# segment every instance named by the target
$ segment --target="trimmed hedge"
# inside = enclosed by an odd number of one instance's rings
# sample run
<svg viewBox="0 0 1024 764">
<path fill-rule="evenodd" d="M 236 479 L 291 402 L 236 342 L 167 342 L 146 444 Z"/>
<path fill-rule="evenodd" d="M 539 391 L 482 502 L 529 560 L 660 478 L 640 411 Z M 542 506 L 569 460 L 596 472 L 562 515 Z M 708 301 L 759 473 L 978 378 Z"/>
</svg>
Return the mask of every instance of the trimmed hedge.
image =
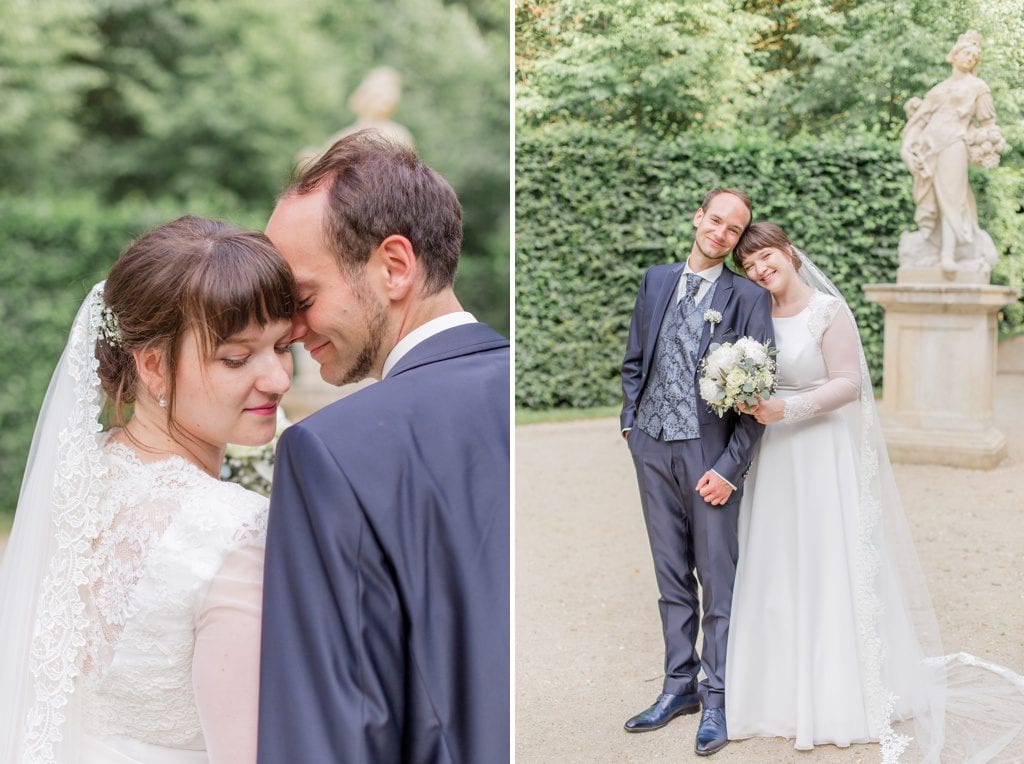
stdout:
<svg viewBox="0 0 1024 764">
<path fill-rule="evenodd" d="M 187 212 L 221 218 L 246 227 L 262 227 L 267 214 L 242 211 L 207 202 L 184 205 L 179 202 L 128 202 L 111 206 L 87 195 L 62 198 L 0 198 L 0 320 L 5 329 L 0 335 L 0 512 L 14 512 L 37 414 L 55 366 L 66 343 L 73 317 L 92 284 L 102 279 L 127 244 L 144 231 Z"/>
<path fill-rule="evenodd" d="M 881 379 L 883 316 L 880 306 L 863 300 L 862 284 L 894 281 L 900 233 L 912 225 L 911 177 L 899 159 L 897 143 L 867 134 L 845 138 L 809 137 L 785 143 L 685 135 L 670 139 L 576 126 L 552 126 L 545 129 L 520 129 L 516 140 L 516 405 L 527 408 L 611 406 L 621 400 L 619 371 L 635 297 L 644 270 L 653 264 L 685 260 L 692 244 L 692 217 L 707 190 L 718 185 L 744 189 L 754 201 L 754 219 L 775 221 L 839 287 L 856 314 L 873 379 Z M 1022 216 L 1016 202 L 1006 202 L 1007 185 L 1024 190 L 1020 167 L 1001 167 L 998 172 L 979 173 L 973 182 L 985 224 L 1005 255 L 1009 248 L 997 236 L 1016 229 L 1017 261 Z M 1002 281 L 1021 281 L 1021 268 L 1001 265 Z M 1001 220 L 998 231 L 987 225 L 986 213 Z M 999 195 L 985 196 L 988 184 L 998 185 Z"/>
</svg>

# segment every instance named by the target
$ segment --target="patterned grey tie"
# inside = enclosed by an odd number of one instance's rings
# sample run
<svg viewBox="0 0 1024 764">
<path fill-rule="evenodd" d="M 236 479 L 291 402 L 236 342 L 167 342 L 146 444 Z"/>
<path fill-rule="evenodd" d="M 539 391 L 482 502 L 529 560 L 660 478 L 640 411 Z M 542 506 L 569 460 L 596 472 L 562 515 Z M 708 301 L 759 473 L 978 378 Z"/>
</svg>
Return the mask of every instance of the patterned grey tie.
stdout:
<svg viewBox="0 0 1024 764">
<path fill-rule="evenodd" d="M 696 304 L 696 295 L 704 279 L 700 276 L 693 273 L 686 274 L 687 282 L 684 297 L 680 302 L 682 306 L 682 311 L 684 315 L 693 310 Z"/>
</svg>

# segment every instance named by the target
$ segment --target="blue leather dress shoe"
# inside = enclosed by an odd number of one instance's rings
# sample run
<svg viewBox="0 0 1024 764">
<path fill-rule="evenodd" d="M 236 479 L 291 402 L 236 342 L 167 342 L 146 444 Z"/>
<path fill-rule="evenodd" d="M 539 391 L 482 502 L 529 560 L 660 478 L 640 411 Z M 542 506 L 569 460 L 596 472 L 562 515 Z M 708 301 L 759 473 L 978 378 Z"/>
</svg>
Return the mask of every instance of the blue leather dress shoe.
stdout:
<svg viewBox="0 0 1024 764">
<path fill-rule="evenodd" d="M 707 708 L 703 712 L 696 736 L 695 751 L 697 755 L 706 756 L 713 754 L 725 746 L 728 742 L 725 712 L 724 708 Z"/>
<path fill-rule="evenodd" d="M 658 729 L 664 726 L 675 717 L 682 715 L 695 713 L 700 710 L 699 696 L 695 692 L 682 695 L 663 693 L 658 697 L 654 704 L 627 721 L 624 726 L 625 730 L 629 732 L 644 732 Z"/>
</svg>

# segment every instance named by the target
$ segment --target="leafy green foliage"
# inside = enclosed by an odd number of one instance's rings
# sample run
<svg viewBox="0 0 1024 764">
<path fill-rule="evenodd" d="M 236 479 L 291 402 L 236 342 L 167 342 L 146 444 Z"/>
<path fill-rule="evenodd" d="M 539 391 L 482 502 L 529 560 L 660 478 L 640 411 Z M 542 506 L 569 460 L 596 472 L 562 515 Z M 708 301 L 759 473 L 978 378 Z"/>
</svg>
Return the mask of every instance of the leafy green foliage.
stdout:
<svg viewBox="0 0 1024 764">
<path fill-rule="evenodd" d="M 537 125 L 552 121 L 581 120 L 593 123 L 644 125 L 665 133 L 696 129 L 734 128 L 743 111 L 752 105 L 753 83 L 759 71 L 751 65 L 750 38 L 767 24 L 763 18 L 739 10 L 731 0 L 710 0 L 702 3 L 652 2 L 648 0 L 570 0 L 552 3 L 542 1 L 517 3 L 517 18 L 524 30 L 520 37 L 524 49 L 517 62 L 517 118 L 525 125 Z"/>
<path fill-rule="evenodd" d="M 1018 0 L 781 0 L 680 0 L 676 2 L 645 2 L 638 0 L 523 0 L 516 3 L 516 38 L 517 120 L 524 128 L 574 120 L 594 124 L 623 124 L 662 134 L 683 132 L 762 131 L 777 137 L 834 130 L 898 133 L 905 121 L 903 105 L 911 96 L 921 96 L 950 72 L 944 57 L 960 34 L 974 27 L 984 39 L 979 75 L 990 85 L 1002 123 L 1012 124 L 1024 116 L 1024 57 L 1024 5 Z"/>
<path fill-rule="evenodd" d="M 898 146 L 891 140 L 866 134 L 843 139 L 805 137 L 782 143 L 693 135 L 663 139 L 627 130 L 595 129 L 580 125 L 517 131 L 516 330 L 516 404 L 525 408 L 608 406 L 620 397 L 619 371 L 635 297 L 644 270 L 654 264 L 685 260 L 692 245 L 692 218 L 706 191 L 718 185 L 743 189 L 754 199 L 754 219 L 775 221 L 839 287 L 856 315 L 873 379 L 881 378 L 883 315 L 880 306 L 864 301 L 861 285 L 894 280 L 899 236 L 913 218 L 910 177 L 898 157 Z M 976 186 L 980 209 L 1001 223 L 990 230 L 1004 258 L 1000 273 L 1012 286 L 1024 285 L 1024 257 L 1020 251 L 1022 214 L 1006 194 L 1022 188 L 1020 168 L 1008 167 L 985 173 L 987 181 Z"/>
<path fill-rule="evenodd" d="M 463 255 L 468 264 L 459 292 L 470 310 L 502 331 L 508 331 L 509 171 L 508 155 L 509 109 L 507 6 L 499 0 L 473 0 L 469 3 L 428 0 L 272 3 L 256 0 L 103 0 L 93 3 L 65 0 L 30 3 L 0 0 L 0 92 L 5 100 L 0 120 L 0 192 L 64 193 L 68 189 L 87 189 L 113 204 L 125 199 L 222 198 L 225 205 L 266 213 L 291 174 L 296 157 L 357 120 L 345 101 L 371 67 L 389 63 L 403 76 L 403 97 L 394 119 L 410 129 L 422 158 L 449 179 L 463 203 L 465 228 Z"/>
</svg>

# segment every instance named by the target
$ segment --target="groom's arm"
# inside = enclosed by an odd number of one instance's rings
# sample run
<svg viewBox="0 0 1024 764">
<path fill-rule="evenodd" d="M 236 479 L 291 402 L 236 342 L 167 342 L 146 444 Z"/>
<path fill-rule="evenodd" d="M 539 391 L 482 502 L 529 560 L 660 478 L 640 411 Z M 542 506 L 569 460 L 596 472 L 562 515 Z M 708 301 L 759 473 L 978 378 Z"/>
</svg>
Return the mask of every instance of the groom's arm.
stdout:
<svg viewBox="0 0 1024 764">
<path fill-rule="evenodd" d="M 624 431 L 633 427 L 638 399 L 643 387 L 643 358 L 642 335 L 645 323 L 642 316 L 647 283 L 647 274 L 645 272 L 631 318 L 625 354 L 621 370 L 623 402 L 620 418 L 620 428 Z"/>
<path fill-rule="evenodd" d="M 740 414 L 733 430 L 726 448 L 712 467 L 721 477 L 736 486 L 741 486 L 750 463 L 757 443 L 763 434 L 764 428 L 754 417 L 746 414 Z M 761 342 L 774 344 L 773 326 L 771 318 L 771 295 L 766 290 L 760 289 L 745 326 L 740 330 L 740 335 L 753 337 Z"/>
<path fill-rule="evenodd" d="M 298 424 L 284 433 L 279 444 L 268 530 L 263 617 L 258 761 L 262 764 L 291 764 L 295 762 L 385 762 L 402 760 L 404 686 L 406 678 L 402 632 L 404 618 L 389 567 L 350 482 L 319 438 Z"/>
</svg>

